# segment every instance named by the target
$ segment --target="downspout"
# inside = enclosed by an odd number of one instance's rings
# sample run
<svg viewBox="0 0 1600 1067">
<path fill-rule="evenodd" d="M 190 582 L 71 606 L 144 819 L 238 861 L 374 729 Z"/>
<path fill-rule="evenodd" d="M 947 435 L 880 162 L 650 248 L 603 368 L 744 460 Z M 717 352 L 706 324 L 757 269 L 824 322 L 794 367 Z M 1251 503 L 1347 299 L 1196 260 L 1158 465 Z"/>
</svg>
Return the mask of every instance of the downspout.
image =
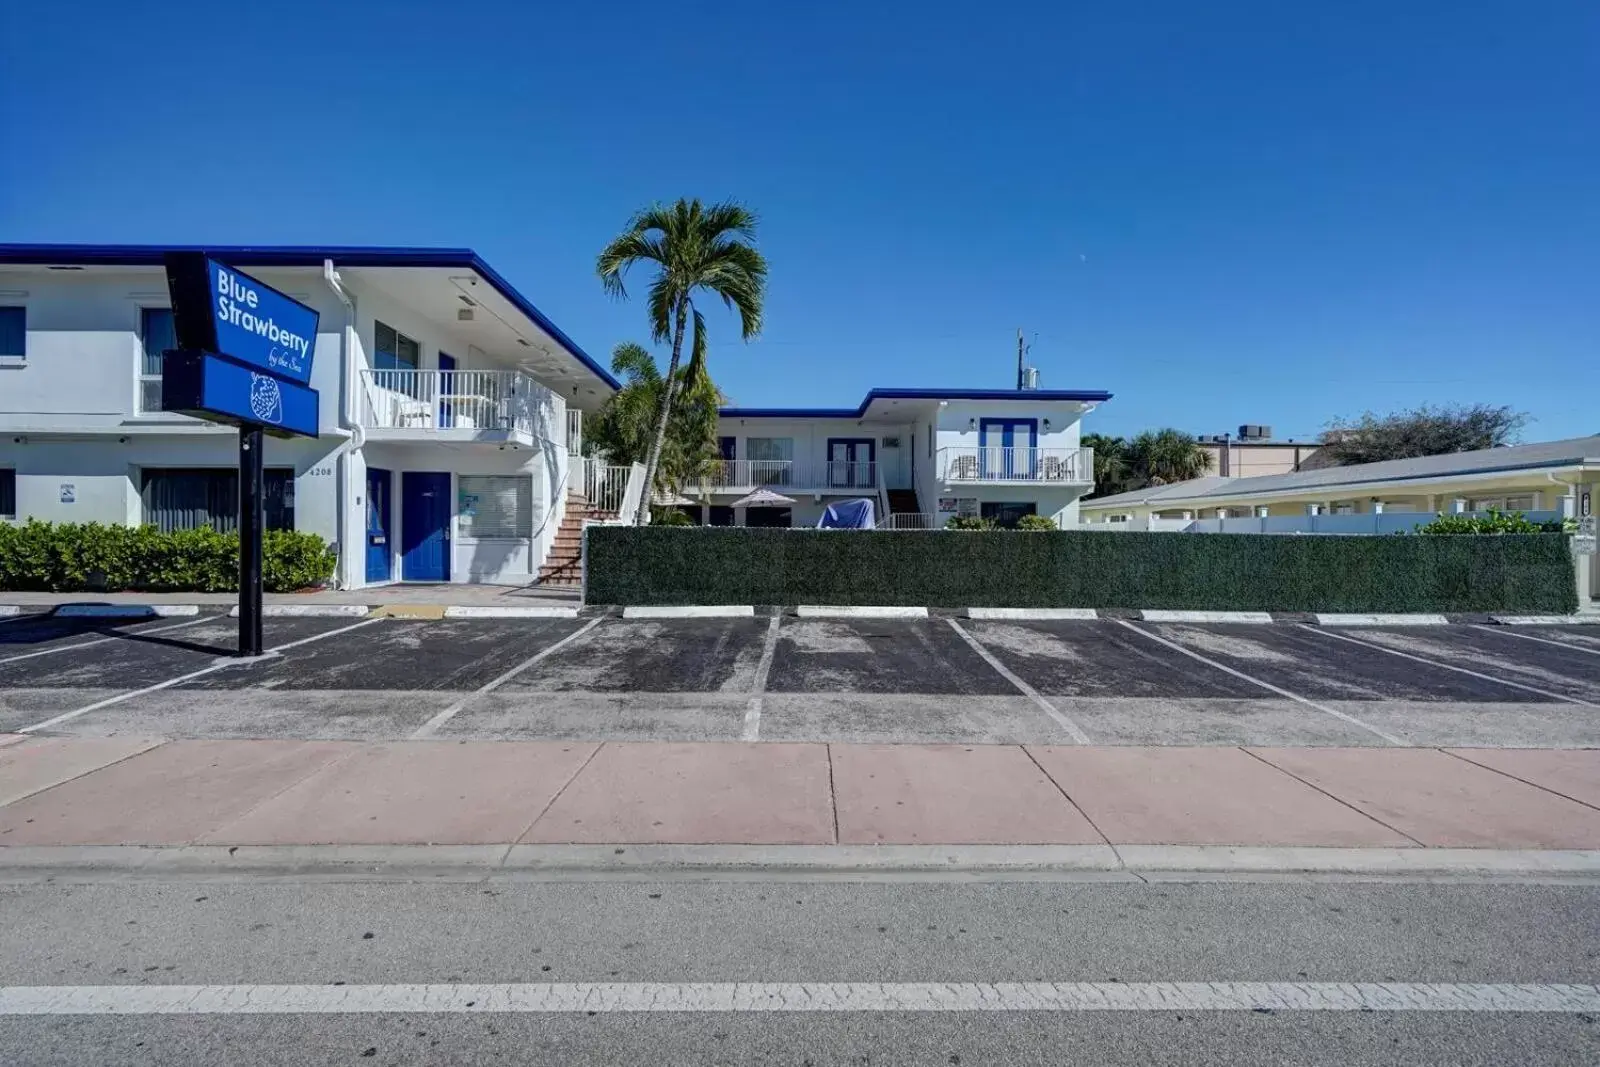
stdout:
<svg viewBox="0 0 1600 1067">
<path fill-rule="evenodd" d="M 349 542 L 350 456 L 364 447 L 367 434 L 354 415 L 356 392 L 354 385 L 358 370 L 355 364 L 355 302 L 343 287 L 331 259 L 325 259 L 323 265 L 323 279 L 345 309 L 345 321 L 341 336 L 341 346 L 339 425 L 349 436 L 335 460 L 336 480 L 336 522 L 339 533 L 341 570 L 352 573 L 357 560 L 363 558 L 358 550 L 360 546 Z M 341 576 L 336 584 L 347 589 L 351 584 Z"/>
</svg>

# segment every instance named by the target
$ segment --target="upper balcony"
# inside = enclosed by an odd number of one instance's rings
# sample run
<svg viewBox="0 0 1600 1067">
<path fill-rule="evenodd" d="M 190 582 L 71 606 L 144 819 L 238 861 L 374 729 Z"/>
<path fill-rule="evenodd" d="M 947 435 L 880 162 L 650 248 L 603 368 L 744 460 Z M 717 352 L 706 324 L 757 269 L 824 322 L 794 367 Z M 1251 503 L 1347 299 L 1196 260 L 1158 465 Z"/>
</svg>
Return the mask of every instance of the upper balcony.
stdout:
<svg viewBox="0 0 1600 1067">
<path fill-rule="evenodd" d="M 780 492 L 841 493 L 876 493 L 878 486 L 878 463 L 869 461 L 828 461 L 816 465 L 785 460 L 722 460 L 717 462 L 702 483 L 706 492 L 742 494 L 764 487 Z"/>
<path fill-rule="evenodd" d="M 361 371 L 361 422 L 370 439 L 535 445 L 541 441 L 569 444 L 574 431 L 568 411 L 562 397 L 523 372 L 504 370 L 449 370 L 365 369 Z"/>
<path fill-rule="evenodd" d="M 940 448 L 937 455 L 938 470 L 943 484 L 1025 484 L 1068 487 L 1092 487 L 1094 483 L 1093 449 L 1087 448 L 1044 448 L 981 446 Z"/>
</svg>

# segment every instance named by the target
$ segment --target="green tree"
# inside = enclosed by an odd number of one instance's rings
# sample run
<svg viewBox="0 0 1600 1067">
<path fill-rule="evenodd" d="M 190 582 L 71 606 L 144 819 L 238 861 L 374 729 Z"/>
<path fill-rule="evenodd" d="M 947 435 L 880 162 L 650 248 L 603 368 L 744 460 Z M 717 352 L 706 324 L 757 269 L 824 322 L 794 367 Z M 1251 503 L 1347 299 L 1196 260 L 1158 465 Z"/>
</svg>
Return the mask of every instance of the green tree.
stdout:
<svg viewBox="0 0 1600 1067">
<path fill-rule="evenodd" d="M 1137 487 L 1132 484 L 1133 471 L 1129 462 L 1126 439 L 1120 437 L 1095 433 L 1082 434 L 1081 445 L 1093 449 L 1094 478 L 1095 482 L 1093 496 L 1113 495 Z"/>
<path fill-rule="evenodd" d="M 597 257 L 597 271 L 607 292 L 625 299 L 624 276 L 633 265 L 645 262 L 657 268 L 647 296 L 652 339 L 659 343 L 671 340 L 671 356 L 645 462 L 647 485 L 653 485 L 668 434 L 669 417 L 682 379 L 679 372 L 685 333 L 692 319 L 694 333 L 690 371 L 705 361 L 705 319 L 694 303 L 697 293 L 715 295 L 739 315 L 743 340 L 754 338 L 761 329 L 768 267 L 765 258 L 753 247 L 757 217 L 745 207 L 729 201 L 705 206 L 698 200 L 679 200 L 671 206 L 654 205 L 635 215 L 624 232 L 607 245 Z M 636 523 L 648 522 L 651 493 L 642 494 Z M 687 381 L 699 381 L 693 372 Z"/>
<path fill-rule="evenodd" d="M 1513 442 L 1530 417 L 1507 406 L 1479 404 L 1461 407 L 1424 407 L 1382 416 L 1367 412 L 1352 424 L 1347 420 L 1335 422 L 1324 432 L 1321 445 L 1314 457 L 1320 466 L 1348 465 L 1502 447 Z"/>
<path fill-rule="evenodd" d="M 611 369 L 624 382 L 623 387 L 608 400 L 586 429 L 586 442 L 616 464 L 646 463 L 654 436 L 655 422 L 665 390 L 665 380 L 651 353 L 639 344 L 628 342 L 614 348 Z M 660 493 L 678 493 L 700 480 L 719 456 L 716 440 L 717 412 L 723 398 L 709 377 L 705 361 L 692 355 L 688 364 L 679 370 L 678 401 L 673 405 L 653 484 Z"/>
<path fill-rule="evenodd" d="M 1141 488 L 1148 485 L 1166 485 L 1202 477 L 1210 469 L 1211 455 L 1199 446 L 1194 436 L 1171 428 L 1142 432 L 1130 442 L 1127 449 L 1129 465 L 1135 470 L 1136 482 L 1131 488 Z"/>
</svg>

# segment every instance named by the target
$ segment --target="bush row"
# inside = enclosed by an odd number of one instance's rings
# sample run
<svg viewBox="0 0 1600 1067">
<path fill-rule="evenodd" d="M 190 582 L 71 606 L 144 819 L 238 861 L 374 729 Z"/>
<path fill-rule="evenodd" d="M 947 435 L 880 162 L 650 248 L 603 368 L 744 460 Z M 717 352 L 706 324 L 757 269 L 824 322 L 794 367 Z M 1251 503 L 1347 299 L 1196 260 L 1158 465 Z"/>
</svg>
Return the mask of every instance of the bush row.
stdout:
<svg viewBox="0 0 1600 1067">
<path fill-rule="evenodd" d="M 125 590 L 221 592 L 237 590 L 239 539 L 236 533 L 219 533 L 209 527 L 166 533 L 152 526 L 30 522 L 22 525 L 0 524 L 0 590 L 29 591 L 112 591 Z M 264 538 L 263 580 L 268 591 L 283 592 L 321 585 L 332 577 L 336 563 L 334 551 L 317 535 L 293 531 L 266 531 Z"/>
<path fill-rule="evenodd" d="M 603 526 L 587 528 L 587 601 L 599 604 L 795 604 L 1212 609 L 1343 612 L 1573 612 L 1577 607 L 1574 568 L 1566 536 L 1548 534 L 1474 537 L 1289 536 L 1070 531 L 1054 532 L 996 532 L 978 537 L 942 532 L 841 531 Z"/>
</svg>

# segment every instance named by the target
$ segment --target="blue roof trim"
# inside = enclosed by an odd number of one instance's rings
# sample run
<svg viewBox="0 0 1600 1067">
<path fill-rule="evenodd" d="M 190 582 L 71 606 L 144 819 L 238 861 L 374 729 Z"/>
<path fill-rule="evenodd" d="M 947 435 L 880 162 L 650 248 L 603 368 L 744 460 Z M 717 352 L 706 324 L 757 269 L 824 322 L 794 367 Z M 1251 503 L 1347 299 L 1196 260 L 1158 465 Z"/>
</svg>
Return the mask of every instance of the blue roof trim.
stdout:
<svg viewBox="0 0 1600 1067">
<path fill-rule="evenodd" d="M 858 408 L 720 408 L 719 416 L 733 418 L 861 418 L 876 400 L 982 400 L 1104 402 L 1112 398 L 1110 392 L 1090 390 L 1036 390 L 875 388 L 868 392 Z"/>
<path fill-rule="evenodd" d="M 473 270 L 611 389 L 620 390 L 621 384 L 526 298 L 471 249 L 365 246 L 83 245 L 75 244 L 0 244 L 0 264 L 83 266 L 106 265 L 161 265 L 166 251 L 200 251 L 239 266 L 318 266 L 328 258 L 340 267 L 440 267 Z"/>
</svg>

